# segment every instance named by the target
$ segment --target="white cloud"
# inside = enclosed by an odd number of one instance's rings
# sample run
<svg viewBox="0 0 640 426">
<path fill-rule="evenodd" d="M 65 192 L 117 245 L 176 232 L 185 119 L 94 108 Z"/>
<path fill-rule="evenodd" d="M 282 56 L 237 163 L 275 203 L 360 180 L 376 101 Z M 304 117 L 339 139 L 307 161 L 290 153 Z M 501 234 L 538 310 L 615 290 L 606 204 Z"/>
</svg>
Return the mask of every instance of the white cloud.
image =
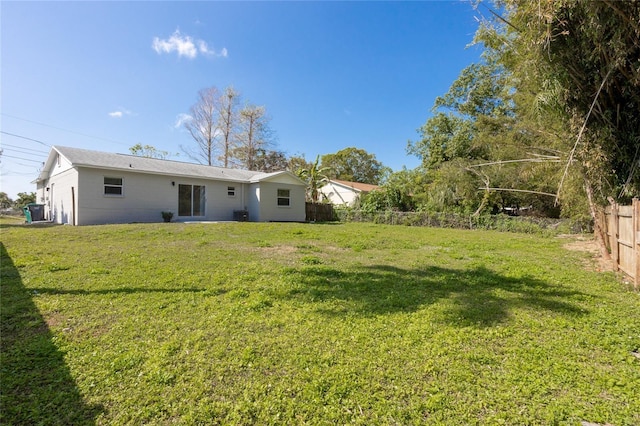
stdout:
<svg viewBox="0 0 640 426">
<path fill-rule="evenodd" d="M 185 122 L 192 120 L 192 118 L 189 114 L 181 113 L 176 116 L 176 120 L 174 124 L 174 128 L 179 128 L 183 126 Z"/>
<path fill-rule="evenodd" d="M 129 115 L 134 115 L 132 112 L 124 108 L 119 108 L 116 110 L 108 113 L 109 116 L 113 118 L 121 118 L 126 115 L 131 116 Z"/>
<path fill-rule="evenodd" d="M 207 43 L 203 40 L 198 39 L 194 40 L 191 36 L 181 34 L 179 30 L 177 30 L 167 39 L 161 39 L 157 37 L 154 37 L 152 47 L 158 54 L 176 52 L 180 56 L 184 56 L 190 59 L 195 59 L 200 54 L 208 56 L 218 56 L 227 57 L 228 53 L 226 48 L 223 48 L 219 53 L 210 48 Z"/>
<path fill-rule="evenodd" d="M 211 55 L 215 53 L 211 50 L 209 50 L 209 48 L 206 42 L 202 40 L 197 40 L 198 49 L 200 53 L 207 55 Z"/>
</svg>

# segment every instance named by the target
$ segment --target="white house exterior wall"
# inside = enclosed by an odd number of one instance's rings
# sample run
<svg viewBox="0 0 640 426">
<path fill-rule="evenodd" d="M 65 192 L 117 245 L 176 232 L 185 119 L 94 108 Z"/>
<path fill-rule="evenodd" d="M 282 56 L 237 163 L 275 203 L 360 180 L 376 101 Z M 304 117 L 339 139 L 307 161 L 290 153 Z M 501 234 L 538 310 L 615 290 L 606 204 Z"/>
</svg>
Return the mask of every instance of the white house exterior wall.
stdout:
<svg viewBox="0 0 640 426">
<path fill-rule="evenodd" d="M 352 188 L 348 188 L 344 186 L 335 184 L 333 182 L 329 182 L 320 189 L 330 202 L 335 205 L 343 205 L 352 206 L 359 196 L 359 192 Z"/>
<path fill-rule="evenodd" d="M 244 209 L 243 192 L 243 183 L 235 183 L 147 174 L 105 170 L 82 168 L 80 179 L 81 185 L 78 197 L 78 225 L 109 223 L 151 222 L 161 221 L 161 211 L 170 211 L 174 213 L 173 220 L 178 221 L 200 220 L 205 221 L 222 221 L 233 220 L 233 211 Z M 178 197 L 179 185 L 199 185 L 205 187 L 205 216 L 178 216 Z M 104 181 L 105 177 L 123 178 L 123 196 L 104 196 Z M 235 186 L 235 197 L 228 196 L 228 186 Z"/>
<path fill-rule="evenodd" d="M 37 202 L 45 205 L 45 219 L 61 224 L 74 224 L 73 213 L 78 211 L 73 204 L 75 195 L 75 201 L 77 201 L 78 180 L 78 174 L 75 169 L 67 168 L 60 168 L 61 172 L 56 170 L 56 174 L 51 176 L 48 181 L 38 185 L 37 194 Z"/>
<path fill-rule="evenodd" d="M 177 183 L 175 187 L 171 185 L 171 178 L 144 174 L 87 168 L 80 167 L 80 188 L 78 196 L 78 225 L 83 225 L 111 223 L 150 222 L 158 222 L 162 220 L 161 211 L 172 211 L 177 212 Z M 123 178 L 123 196 L 104 196 L 104 177 Z"/>
<path fill-rule="evenodd" d="M 260 212 L 259 221 L 291 221 L 302 222 L 306 219 L 305 206 L 304 202 L 305 198 L 305 189 L 303 186 L 269 181 L 260 182 Z M 288 189 L 290 192 L 290 206 L 278 206 L 277 201 L 278 196 L 277 193 L 278 189 Z"/>
</svg>

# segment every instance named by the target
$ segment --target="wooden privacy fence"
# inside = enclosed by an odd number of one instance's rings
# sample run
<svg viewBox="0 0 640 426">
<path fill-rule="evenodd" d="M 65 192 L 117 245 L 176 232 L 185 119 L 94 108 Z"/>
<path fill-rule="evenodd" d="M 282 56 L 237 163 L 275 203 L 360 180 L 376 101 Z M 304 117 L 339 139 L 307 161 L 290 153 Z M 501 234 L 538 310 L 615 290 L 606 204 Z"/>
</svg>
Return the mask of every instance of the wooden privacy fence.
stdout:
<svg viewBox="0 0 640 426">
<path fill-rule="evenodd" d="M 313 222 L 321 222 L 332 221 L 336 220 L 336 216 L 334 212 L 333 205 L 324 203 L 306 203 L 306 221 Z"/>
<path fill-rule="evenodd" d="M 614 202 L 605 209 L 608 240 L 608 243 L 615 270 L 623 272 L 633 278 L 634 288 L 638 289 L 640 286 L 640 199 L 634 199 L 632 205 L 628 206 L 621 206 Z"/>
</svg>

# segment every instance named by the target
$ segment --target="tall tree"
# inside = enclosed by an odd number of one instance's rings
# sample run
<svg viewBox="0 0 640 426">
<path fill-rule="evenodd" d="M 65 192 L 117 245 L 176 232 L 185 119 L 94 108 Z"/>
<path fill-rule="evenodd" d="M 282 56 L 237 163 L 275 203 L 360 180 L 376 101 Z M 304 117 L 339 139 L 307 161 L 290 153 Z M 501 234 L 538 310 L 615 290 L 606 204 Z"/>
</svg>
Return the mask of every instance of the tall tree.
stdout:
<svg viewBox="0 0 640 426">
<path fill-rule="evenodd" d="M 183 151 L 191 158 L 197 161 L 211 166 L 214 164 L 216 149 L 216 141 L 220 134 L 218 119 L 219 113 L 218 104 L 219 106 L 220 92 L 216 87 L 210 87 L 199 91 L 196 103 L 190 109 L 190 119 L 184 122 L 184 126 L 188 131 L 196 143 L 197 148 L 196 151 L 183 148 Z"/>
<path fill-rule="evenodd" d="M 312 167 L 313 163 L 309 162 L 304 158 L 304 154 L 297 154 L 289 157 L 287 167 L 286 169 L 296 174 L 299 174 L 299 171 Z"/>
<path fill-rule="evenodd" d="M 265 172 L 273 172 L 287 170 L 289 162 L 284 152 L 275 150 L 258 149 L 257 156 L 256 154 L 255 170 Z"/>
<path fill-rule="evenodd" d="M 14 202 L 8 195 L 6 192 L 0 192 L 0 208 L 5 209 L 11 208 L 13 206 Z"/>
<path fill-rule="evenodd" d="M 535 83 L 524 79 L 513 71 L 507 59 L 510 43 L 485 36 L 489 33 L 480 28 L 476 40 L 485 44 L 481 62 L 465 68 L 446 94 L 437 98 L 433 109 L 434 115 L 419 129 L 420 141 L 409 143 L 408 152 L 421 158 L 427 179 L 425 200 L 429 207 L 444 210 L 452 207 L 457 210 L 480 212 L 514 206 L 532 205 L 541 213 L 557 215 L 553 197 L 561 172 L 558 162 L 567 148 L 565 135 L 558 120 L 542 120 L 539 114 L 531 113 L 541 89 L 535 88 Z"/>
<path fill-rule="evenodd" d="M 257 166 L 258 153 L 262 150 L 267 148 L 273 144 L 273 132 L 270 127 L 269 122 L 270 120 L 263 106 L 247 105 L 239 112 L 239 130 L 236 136 L 236 147 L 234 150 L 234 157 L 238 162 L 240 166 L 250 170 L 255 170 Z"/>
<path fill-rule="evenodd" d="M 237 129 L 239 119 L 238 114 L 238 108 L 240 100 L 240 95 L 233 87 L 229 86 L 220 97 L 219 102 L 218 127 L 220 134 L 220 139 L 222 163 L 225 168 L 230 166 L 231 157 L 234 150 L 235 136 Z"/>
<path fill-rule="evenodd" d="M 27 192 L 21 192 L 17 194 L 17 198 L 14 203 L 15 207 L 19 209 L 25 206 L 30 203 L 35 203 L 37 197 L 35 192 L 25 193 Z"/>
<path fill-rule="evenodd" d="M 560 199 L 565 196 L 567 183 L 576 180 L 571 178 L 571 171 L 581 174 L 591 215 L 595 223 L 596 236 L 605 254 L 603 229 L 599 223 L 598 204 L 605 204 L 608 196 L 623 201 L 640 192 L 639 158 L 640 116 L 637 112 L 640 108 L 640 1 L 582 1 L 576 0 L 531 2 L 520 0 L 507 0 L 499 4 L 504 6 L 505 16 L 499 20 L 484 25 L 482 39 L 490 42 L 503 44 L 501 60 L 522 82 L 535 81 L 540 92 L 541 116 L 560 118 L 572 143 L 567 155 L 563 157 L 566 165 L 558 193 Z"/>
<path fill-rule="evenodd" d="M 333 154 L 327 154 L 322 156 L 321 161 L 322 166 L 329 169 L 331 178 L 362 183 L 373 184 L 380 184 L 390 170 L 377 160 L 374 154 L 370 154 L 364 150 L 353 147 L 349 147 L 341 150 Z"/>
</svg>

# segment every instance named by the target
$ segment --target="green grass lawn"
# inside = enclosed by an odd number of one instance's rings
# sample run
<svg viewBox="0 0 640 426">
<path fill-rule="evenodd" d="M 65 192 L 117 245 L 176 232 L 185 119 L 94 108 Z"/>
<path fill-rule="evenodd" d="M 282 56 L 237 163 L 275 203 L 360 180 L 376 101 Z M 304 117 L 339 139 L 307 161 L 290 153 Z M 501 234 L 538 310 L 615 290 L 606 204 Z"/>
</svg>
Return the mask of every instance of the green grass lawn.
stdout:
<svg viewBox="0 0 640 426">
<path fill-rule="evenodd" d="M 520 234 L 364 224 L 274 224 L 254 223 L 113 225 L 89 227 L 11 225 L 5 221 L 0 231 L 2 243 L 1 320 L 2 343 L 0 424 L 153 424 L 321 424 L 538 425 L 594 423 L 620 425 L 640 425 L 640 360 L 635 355 L 640 348 L 640 297 L 612 274 L 592 271 L 587 254 L 562 248 L 569 240 Z"/>
</svg>

